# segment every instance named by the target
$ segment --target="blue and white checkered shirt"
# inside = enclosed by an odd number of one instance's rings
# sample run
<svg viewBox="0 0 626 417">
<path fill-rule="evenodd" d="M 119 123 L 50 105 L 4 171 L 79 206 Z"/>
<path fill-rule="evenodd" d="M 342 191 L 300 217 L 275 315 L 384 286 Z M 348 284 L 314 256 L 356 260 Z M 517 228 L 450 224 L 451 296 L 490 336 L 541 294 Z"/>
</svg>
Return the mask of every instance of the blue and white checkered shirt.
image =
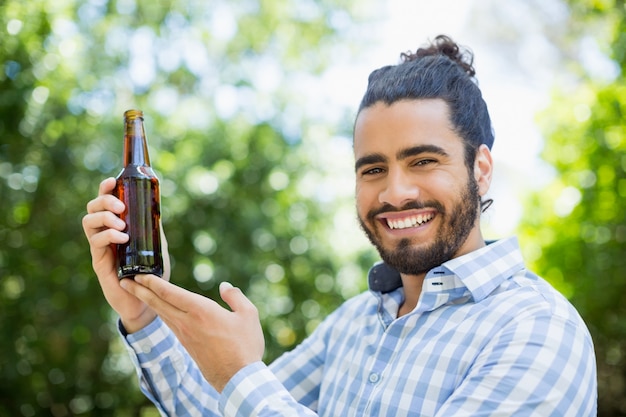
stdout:
<svg viewBox="0 0 626 417">
<path fill-rule="evenodd" d="M 140 377 L 142 390 L 157 406 L 163 415 L 172 416 L 394 416 L 596 416 L 597 385 L 593 344 L 585 324 L 570 303 L 546 282 L 525 269 L 516 238 L 496 242 L 469 254 L 451 260 L 427 273 L 419 302 L 412 312 L 398 318 L 396 313 L 404 298 L 399 275 L 384 264 L 375 265 L 369 273 L 370 290 L 346 302 L 332 314 L 296 349 L 282 356 L 269 366 L 259 362 L 239 370 L 220 395 L 206 383 L 194 363 L 166 326 L 158 319 L 141 331 L 125 337 Z"/>
</svg>

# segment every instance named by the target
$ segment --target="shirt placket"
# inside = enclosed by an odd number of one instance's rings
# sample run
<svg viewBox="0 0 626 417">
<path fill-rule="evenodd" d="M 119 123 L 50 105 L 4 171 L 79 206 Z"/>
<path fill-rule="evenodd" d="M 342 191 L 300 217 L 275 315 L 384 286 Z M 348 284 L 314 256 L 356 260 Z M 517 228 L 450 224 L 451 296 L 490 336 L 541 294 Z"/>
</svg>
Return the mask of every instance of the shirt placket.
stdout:
<svg viewBox="0 0 626 417">
<path fill-rule="evenodd" d="M 358 401 L 355 416 L 364 416 L 374 412 L 372 415 L 377 415 L 379 410 L 372 410 L 371 406 L 377 395 L 384 383 L 385 372 L 391 364 L 397 351 L 397 347 L 401 337 L 403 328 L 404 318 L 394 320 L 387 309 L 382 308 L 379 312 L 379 317 L 382 327 L 381 338 L 374 355 L 367 361 L 363 375 L 363 381 L 361 390 L 358 396 Z M 378 404 L 380 406 L 385 407 L 385 405 Z"/>
</svg>

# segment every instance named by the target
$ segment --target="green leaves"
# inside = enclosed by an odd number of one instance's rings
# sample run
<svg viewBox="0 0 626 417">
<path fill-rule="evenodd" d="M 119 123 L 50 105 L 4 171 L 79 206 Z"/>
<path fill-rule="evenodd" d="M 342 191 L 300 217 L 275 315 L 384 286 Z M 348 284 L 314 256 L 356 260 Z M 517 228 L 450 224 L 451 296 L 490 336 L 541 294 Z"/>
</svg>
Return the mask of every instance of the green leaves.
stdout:
<svg viewBox="0 0 626 417">
<path fill-rule="evenodd" d="M 260 308 L 267 337 L 267 361 L 305 337 L 343 298 L 365 288 L 364 273 L 374 257 L 367 249 L 358 262 L 352 259 L 359 246 L 349 252 L 335 247 L 337 228 L 334 212 L 348 210 L 353 221 L 351 189 L 337 179 L 339 165 L 350 176 L 349 116 L 328 128 L 317 115 L 307 115 L 302 87 L 325 71 L 337 41 L 337 22 L 342 21 L 344 30 L 354 23 L 347 19 L 356 2 L 227 2 L 29 1 L 7 0 L 0 4 L 0 290 L 0 415 L 46 416 L 87 415 L 137 416 L 146 405 L 117 334 L 114 316 L 103 298 L 91 267 L 88 246 L 80 225 L 88 201 L 96 195 L 100 180 L 117 174 L 121 167 L 122 113 L 130 107 L 144 110 L 152 163 L 162 183 L 163 220 L 173 260 L 173 281 L 182 286 L 215 298 L 219 281 L 228 280 L 241 287 Z"/>
</svg>

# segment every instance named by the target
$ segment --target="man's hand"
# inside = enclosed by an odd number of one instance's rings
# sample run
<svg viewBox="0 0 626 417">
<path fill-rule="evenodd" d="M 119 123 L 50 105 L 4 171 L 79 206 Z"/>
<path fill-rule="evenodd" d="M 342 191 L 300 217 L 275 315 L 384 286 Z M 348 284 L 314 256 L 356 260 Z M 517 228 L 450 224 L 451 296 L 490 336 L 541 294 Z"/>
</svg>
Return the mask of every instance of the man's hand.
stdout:
<svg viewBox="0 0 626 417">
<path fill-rule="evenodd" d="M 115 178 L 108 178 L 100 183 L 98 196 L 87 204 L 87 212 L 82 221 L 83 228 L 89 242 L 93 268 L 97 276 L 106 300 L 119 315 L 126 330 L 132 333 L 144 327 L 157 316 L 145 303 L 120 287 L 120 281 L 117 274 L 114 249 L 114 245 L 124 243 L 128 240 L 128 234 L 123 232 L 126 226 L 124 221 L 117 216 L 125 210 L 124 203 L 111 194 L 115 186 Z M 169 256 L 165 236 L 161 233 L 164 265 L 164 272 L 163 279 L 169 280 L 170 268 Z"/>
<path fill-rule="evenodd" d="M 257 309 L 240 290 L 227 283 L 220 284 L 220 295 L 232 311 L 225 309 L 213 300 L 176 286 L 153 275 L 137 275 L 134 280 L 122 280 L 122 286 L 131 294 L 146 303 L 153 311 L 157 313 L 173 332 L 195 361 L 207 381 L 220 393 L 235 373 L 247 365 L 262 360 L 264 349 L 264 339 Z"/>
</svg>

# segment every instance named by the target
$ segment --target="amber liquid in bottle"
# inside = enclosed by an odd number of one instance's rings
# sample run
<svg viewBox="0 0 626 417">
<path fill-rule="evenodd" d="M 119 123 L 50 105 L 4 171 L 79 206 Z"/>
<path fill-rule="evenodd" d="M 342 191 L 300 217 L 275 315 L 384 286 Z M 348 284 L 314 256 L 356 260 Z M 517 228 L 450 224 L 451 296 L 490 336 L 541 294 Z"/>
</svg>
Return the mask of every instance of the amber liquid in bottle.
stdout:
<svg viewBox="0 0 626 417">
<path fill-rule="evenodd" d="M 143 124 L 143 113 L 139 110 L 129 110 L 124 113 L 124 167 L 116 179 L 116 185 L 114 193 L 125 205 L 127 209 L 119 216 L 126 222 L 126 231 L 129 236 L 129 241 L 124 244 L 116 245 L 118 278 L 131 278 L 138 274 L 153 274 L 159 276 L 163 276 L 163 260 L 161 250 L 160 221 L 160 194 L 159 181 L 151 167 L 148 151 L 147 140 Z"/>
</svg>

